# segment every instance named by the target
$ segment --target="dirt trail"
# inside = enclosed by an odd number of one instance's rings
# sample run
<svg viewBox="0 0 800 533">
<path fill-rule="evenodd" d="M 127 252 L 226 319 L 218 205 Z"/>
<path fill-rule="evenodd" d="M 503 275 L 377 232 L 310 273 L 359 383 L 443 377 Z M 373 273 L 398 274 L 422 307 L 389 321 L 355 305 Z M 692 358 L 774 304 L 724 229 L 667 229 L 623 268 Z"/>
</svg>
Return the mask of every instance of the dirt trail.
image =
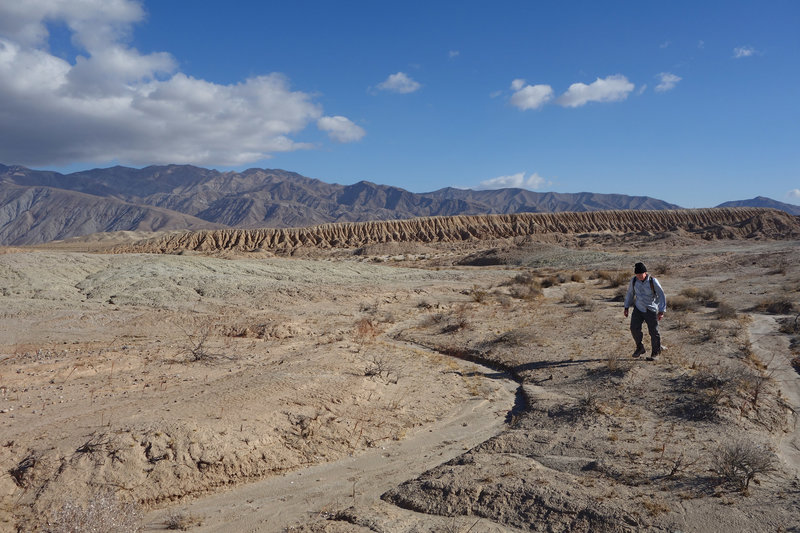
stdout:
<svg viewBox="0 0 800 533">
<path fill-rule="evenodd" d="M 775 317 L 755 314 L 750 327 L 750 336 L 755 353 L 768 364 L 768 370 L 778 383 L 787 403 L 794 411 L 795 415 L 791 428 L 781 440 L 778 455 L 794 473 L 796 478 L 800 480 L 800 426 L 796 417 L 800 414 L 800 381 L 796 372 L 791 366 L 789 352 L 787 336 L 779 333 Z"/>
<path fill-rule="evenodd" d="M 463 369 L 483 376 L 484 394 L 464 404 L 441 421 L 422 428 L 415 435 L 400 441 L 393 441 L 357 456 L 292 472 L 282 476 L 238 487 L 226 492 L 198 499 L 182 508 L 182 513 L 203 519 L 203 525 L 192 531 L 207 532 L 225 531 L 260 532 L 283 531 L 287 526 L 351 505 L 368 505 L 378 502 L 381 494 L 391 488 L 457 456 L 500 432 L 513 405 L 518 384 L 505 375 L 476 364 L 459 362 Z M 153 511 L 146 518 L 146 531 L 163 531 L 165 519 L 173 509 Z"/>
</svg>

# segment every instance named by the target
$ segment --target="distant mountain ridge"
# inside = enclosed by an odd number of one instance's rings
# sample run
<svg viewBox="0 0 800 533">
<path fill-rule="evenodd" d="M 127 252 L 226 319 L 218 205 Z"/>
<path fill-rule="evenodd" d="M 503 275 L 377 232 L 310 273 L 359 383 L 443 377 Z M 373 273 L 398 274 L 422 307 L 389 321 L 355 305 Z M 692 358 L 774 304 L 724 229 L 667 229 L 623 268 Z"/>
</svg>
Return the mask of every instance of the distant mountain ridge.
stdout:
<svg viewBox="0 0 800 533">
<path fill-rule="evenodd" d="M 224 172 L 187 165 L 150 166 L 140 169 L 119 166 L 63 174 L 17 166 L 0 165 L 0 245 L 34 244 L 97 232 L 227 228 L 300 227 L 335 222 L 353 222 L 403 219 L 430 216 L 505 214 L 528 212 L 579 212 L 603 210 L 654 210 L 675 209 L 679 206 L 648 197 L 590 193 L 541 193 L 520 189 L 507 189 L 478 191 L 449 188 L 418 194 L 400 188 L 363 181 L 350 185 L 331 184 L 283 170 L 249 169 L 242 172 Z"/>
<path fill-rule="evenodd" d="M 781 202 L 763 196 L 759 196 L 752 199 L 746 200 L 725 202 L 716 207 L 763 207 L 772 208 L 784 211 L 795 216 L 800 216 L 800 206 Z"/>
</svg>

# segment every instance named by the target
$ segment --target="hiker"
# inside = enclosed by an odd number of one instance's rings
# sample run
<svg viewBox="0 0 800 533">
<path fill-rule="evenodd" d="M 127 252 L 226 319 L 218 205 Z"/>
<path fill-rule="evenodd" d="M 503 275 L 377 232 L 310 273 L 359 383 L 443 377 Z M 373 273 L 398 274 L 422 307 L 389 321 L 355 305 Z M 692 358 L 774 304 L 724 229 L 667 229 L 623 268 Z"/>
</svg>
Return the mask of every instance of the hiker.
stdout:
<svg viewBox="0 0 800 533">
<path fill-rule="evenodd" d="M 635 303 L 630 324 L 630 329 L 637 348 L 632 357 L 637 358 L 646 353 L 643 343 L 642 323 L 646 321 L 651 341 L 651 354 L 648 360 L 653 360 L 661 354 L 662 348 L 658 323 L 663 318 L 666 308 L 666 298 L 663 290 L 658 280 L 648 274 L 646 266 L 640 262 L 636 262 L 634 269 L 635 275 L 628 287 L 624 302 L 624 315 L 627 319 L 630 305 Z"/>
</svg>

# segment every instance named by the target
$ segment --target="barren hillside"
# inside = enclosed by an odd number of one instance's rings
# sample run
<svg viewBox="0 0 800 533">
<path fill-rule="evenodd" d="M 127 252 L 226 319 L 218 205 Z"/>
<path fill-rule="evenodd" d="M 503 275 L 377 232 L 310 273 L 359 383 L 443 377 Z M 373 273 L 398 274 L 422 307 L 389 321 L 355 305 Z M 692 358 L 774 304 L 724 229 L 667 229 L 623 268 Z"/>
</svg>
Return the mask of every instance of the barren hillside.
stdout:
<svg viewBox="0 0 800 533">
<path fill-rule="evenodd" d="M 181 250 L 211 251 L 228 250 L 250 251 L 259 250 L 287 250 L 307 246 L 323 248 L 354 248 L 376 243 L 401 242 L 450 242 L 504 238 L 552 233 L 569 234 L 675 234 L 708 240 L 718 238 L 758 238 L 779 239 L 800 237 L 800 220 L 779 210 L 754 208 L 716 208 L 711 209 L 651 211 L 602 211 L 571 213 L 533 213 L 475 216 L 433 217 L 404 220 L 327 224 L 304 228 L 282 228 L 209 230 L 177 233 L 116 248 L 117 252 L 169 253 Z"/>
</svg>

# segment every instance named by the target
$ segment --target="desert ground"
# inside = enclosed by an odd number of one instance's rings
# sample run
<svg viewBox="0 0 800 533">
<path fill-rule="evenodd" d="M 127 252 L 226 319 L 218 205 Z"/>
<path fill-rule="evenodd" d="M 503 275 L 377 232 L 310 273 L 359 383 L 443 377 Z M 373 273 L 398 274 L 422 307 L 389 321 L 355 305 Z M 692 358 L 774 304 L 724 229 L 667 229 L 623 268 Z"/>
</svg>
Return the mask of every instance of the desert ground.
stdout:
<svg viewBox="0 0 800 533">
<path fill-rule="evenodd" d="M 622 236 L 524 237 L 456 243 L 385 243 L 349 249 L 207 253 L 107 253 L 114 238 L 6 250 L 0 256 L 0 530 L 5 531 L 77 531 L 90 521 L 120 531 L 478 532 L 557 531 L 800 531 L 800 376 L 797 371 L 800 351 L 800 241 L 768 238 L 697 239 L 631 234 Z M 621 300 L 636 261 L 643 261 L 668 293 L 668 311 L 660 326 L 666 351 L 658 359 L 636 358 Z"/>
</svg>

